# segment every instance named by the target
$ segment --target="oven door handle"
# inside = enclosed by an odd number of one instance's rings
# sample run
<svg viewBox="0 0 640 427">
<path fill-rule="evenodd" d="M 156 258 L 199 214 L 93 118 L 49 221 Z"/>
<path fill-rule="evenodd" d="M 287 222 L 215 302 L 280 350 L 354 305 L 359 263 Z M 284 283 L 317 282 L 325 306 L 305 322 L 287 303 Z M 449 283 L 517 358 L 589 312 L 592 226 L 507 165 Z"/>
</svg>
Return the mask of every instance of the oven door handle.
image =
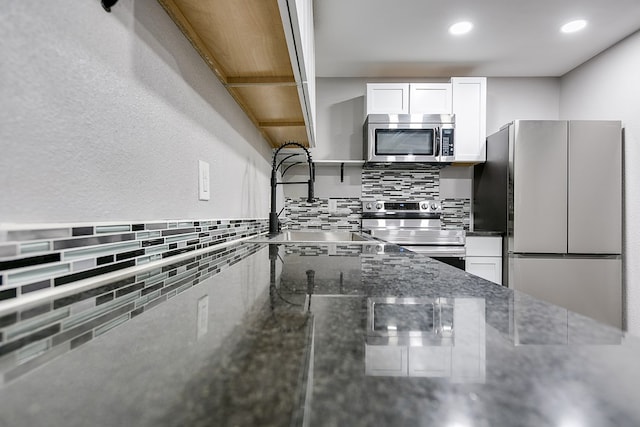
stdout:
<svg viewBox="0 0 640 427">
<path fill-rule="evenodd" d="M 456 257 L 465 258 L 466 254 L 465 247 L 457 245 L 453 246 L 425 245 L 407 244 L 402 244 L 401 247 L 402 247 L 416 253 L 425 254 L 429 256 L 444 257 Z"/>
</svg>

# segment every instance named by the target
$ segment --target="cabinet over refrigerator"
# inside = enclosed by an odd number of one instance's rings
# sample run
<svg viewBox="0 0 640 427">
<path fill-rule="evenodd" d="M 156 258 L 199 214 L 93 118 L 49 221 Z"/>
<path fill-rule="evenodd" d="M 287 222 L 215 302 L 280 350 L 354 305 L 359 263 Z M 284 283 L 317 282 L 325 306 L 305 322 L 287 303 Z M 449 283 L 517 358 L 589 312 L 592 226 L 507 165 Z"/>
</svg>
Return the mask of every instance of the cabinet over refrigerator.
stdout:
<svg viewBox="0 0 640 427">
<path fill-rule="evenodd" d="M 550 121 L 516 120 L 487 138 L 487 162 L 474 167 L 474 230 L 502 231 L 505 236 L 503 259 L 503 280 L 508 286 L 612 325 L 622 328 L 622 133 L 620 121 Z"/>
</svg>

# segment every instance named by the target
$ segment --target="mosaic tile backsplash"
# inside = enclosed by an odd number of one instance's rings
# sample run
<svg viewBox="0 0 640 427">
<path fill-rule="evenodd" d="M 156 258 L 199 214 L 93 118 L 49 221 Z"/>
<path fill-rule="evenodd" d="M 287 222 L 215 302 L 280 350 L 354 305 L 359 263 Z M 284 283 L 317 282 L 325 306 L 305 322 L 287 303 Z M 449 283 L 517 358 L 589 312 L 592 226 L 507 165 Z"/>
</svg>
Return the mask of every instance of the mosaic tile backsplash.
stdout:
<svg viewBox="0 0 640 427">
<path fill-rule="evenodd" d="M 389 201 L 401 201 L 431 199 L 439 199 L 439 174 L 440 166 L 427 167 L 427 164 L 423 168 L 414 170 L 410 169 L 363 169 L 362 174 L 362 201 L 382 200 Z"/>
<path fill-rule="evenodd" d="M 9 382 L 61 355 L 74 349 L 168 300 L 260 250 L 263 246 L 256 244 L 240 244 L 212 250 L 211 251 L 97 287 L 51 300 L 34 307 L 15 311 L 0 316 L 0 379 L 4 382 Z"/>
<path fill-rule="evenodd" d="M 458 229 L 463 229 L 468 231 L 471 223 L 471 199 L 441 199 L 442 209 L 442 214 L 441 218 L 442 228 L 451 230 Z"/>
<path fill-rule="evenodd" d="M 361 201 L 383 200 L 388 201 L 414 201 L 426 199 L 440 200 L 443 208 L 442 225 L 443 229 L 462 229 L 469 230 L 471 219 L 471 199 L 441 199 L 439 189 L 440 165 L 421 164 L 411 165 L 371 164 L 362 170 L 362 179 L 361 198 L 327 199 L 318 199 L 313 203 L 307 203 L 306 198 L 285 198 L 285 212 L 282 218 L 285 227 L 291 229 L 338 229 L 359 230 L 362 212 Z M 329 209 L 329 203 L 336 203 L 336 209 L 332 213 Z"/>
<path fill-rule="evenodd" d="M 173 221 L 138 223 L 102 224 L 41 228 L 0 230 L 0 301 L 15 298 L 31 293 L 69 284 L 84 279 L 97 276 L 241 238 L 259 234 L 268 231 L 267 219 L 231 219 L 233 220 Z"/>
<path fill-rule="evenodd" d="M 304 229 L 336 229 L 356 231 L 360 229 L 362 206 L 359 198 L 318 198 L 312 203 L 308 203 L 306 198 L 286 198 L 285 203 L 285 211 L 283 221 L 284 227 L 295 230 Z"/>
</svg>

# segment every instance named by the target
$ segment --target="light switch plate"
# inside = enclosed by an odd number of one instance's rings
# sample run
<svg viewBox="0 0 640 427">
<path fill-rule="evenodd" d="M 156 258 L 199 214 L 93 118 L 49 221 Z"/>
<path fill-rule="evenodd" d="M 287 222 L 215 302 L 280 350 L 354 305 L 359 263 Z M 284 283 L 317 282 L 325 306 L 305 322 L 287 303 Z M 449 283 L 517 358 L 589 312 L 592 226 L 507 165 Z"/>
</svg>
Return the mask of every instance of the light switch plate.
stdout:
<svg viewBox="0 0 640 427">
<path fill-rule="evenodd" d="M 334 213 L 337 212 L 337 199 L 329 199 L 328 202 L 328 209 L 330 213 Z"/>
<path fill-rule="evenodd" d="M 210 168 L 209 163 L 199 160 L 198 165 L 198 174 L 199 196 L 199 200 L 210 200 Z"/>
</svg>

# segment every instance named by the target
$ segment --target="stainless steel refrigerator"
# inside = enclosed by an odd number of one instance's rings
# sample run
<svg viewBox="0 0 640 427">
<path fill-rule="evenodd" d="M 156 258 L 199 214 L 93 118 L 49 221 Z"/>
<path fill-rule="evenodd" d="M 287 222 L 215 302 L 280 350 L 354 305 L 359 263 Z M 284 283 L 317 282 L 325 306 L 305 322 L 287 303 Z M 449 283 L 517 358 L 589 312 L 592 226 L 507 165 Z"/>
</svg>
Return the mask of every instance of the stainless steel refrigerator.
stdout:
<svg viewBox="0 0 640 427">
<path fill-rule="evenodd" d="M 500 231 L 504 233 L 503 250 L 503 280 L 505 285 L 615 326 L 623 327 L 622 238 L 622 163 L 622 130 L 620 121 L 559 121 L 516 120 L 487 138 L 487 163 L 474 166 L 474 199 L 473 206 L 474 230 Z"/>
</svg>

